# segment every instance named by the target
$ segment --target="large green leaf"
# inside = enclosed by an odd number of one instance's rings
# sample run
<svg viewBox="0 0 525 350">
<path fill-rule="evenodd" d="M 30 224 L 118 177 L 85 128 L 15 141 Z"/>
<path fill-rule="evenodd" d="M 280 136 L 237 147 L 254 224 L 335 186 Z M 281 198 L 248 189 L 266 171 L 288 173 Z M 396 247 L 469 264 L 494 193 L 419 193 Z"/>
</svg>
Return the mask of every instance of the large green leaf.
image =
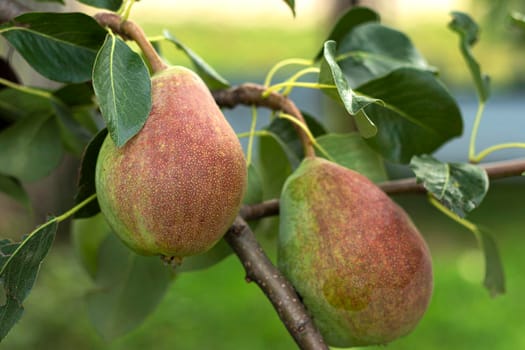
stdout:
<svg viewBox="0 0 525 350">
<path fill-rule="evenodd" d="M 479 27 L 469 15 L 465 13 L 455 11 L 451 13 L 453 19 L 449 24 L 449 28 L 458 34 L 460 38 L 460 50 L 466 62 L 477 90 L 480 101 L 486 101 L 490 95 L 490 81 L 489 76 L 482 73 L 479 63 L 475 59 L 470 49 L 478 40 Z"/>
<path fill-rule="evenodd" d="M 122 0 L 78 0 L 79 2 L 95 7 L 99 8 L 103 8 L 114 11 L 118 10 L 121 6 L 122 4 Z"/>
<path fill-rule="evenodd" d="M 169 41 L 174 44 L 177 48 L 183 51 L 190 60 L 194 66 L 198 74 L 203 80 L 205 82 L 209 89 L 214 90 L 223 89 L 229 87 L 230 83 L 218 73 L 208 64 L 199 56 L 189 48 L 181 43 L 178 39 L 173 36 L 169 31 L 165 30 L 164 33 L 164 37 Z"/>
<path fill-rule="evenodd" d="M 23 181 L 35 181 L 47 175 L 58 166 L 63 154 L 63 150 L 60 138 L 56 136 L 60 133 L 59 132 L 56 120 L 49 114 L 40 114 L 38 115 L 28 116 L 14 124 L 0 133 L 0 168 L 4 174 L 13 176 Z"/>
<path fill-rule="evenodd" d="M 360 87 L 358 91 L 366 95 L 382 100 L 383 104 L 372 104 L 366 107 L 367 114 L 378 127 L 378 135 L 366 140 L 370 145 L 387 159 L 396 162 L 408 163 L 413 155 L 428 154 L 433 152 L 444 143 L 454 137 L 461 135 L 463 126 L 461 114 L 457 103 L 442 84 L 432 73 L 412 68 L 400 68 L 385 76 L 372 81 Z"/>
<path fill-rule="evenodd" d="M 92 17 L 79 13 L 38 13 L 34 12 L 18 16 L 12 21 L 0 28 L 0 32 L 17 50 L 34 69 L 49 79 L 64 82 L 80 82 L 90 80 L 94 61 L 98 50 L 103 41 L 106 32 Z"/>
<path fill-rule="evenodd" d="M 96 193 L 95 178 L 95 173 L 98 156 L 101 146 L 107 135 L 107 129 L 103 129 L 94 136 L 87 146 L 83 154 L 81 162 L 78 184 L 77 192 L 75 196 L 75 202 L 77 205 L 92 195 Z M 76 218 L 86 218 L 94 215 L 100 212 L 98 201 L 92 201 L 79 210 L 75 215 Z"/>
<path fill-rule="evenodd" d="M 0 340 L 4 338 L 10 330 L 20 318 L 23 312 L 23 303 L 34 285 L 42 260 L 44 259 L 52 245 L 57 229 L 58 224 L 54 219 L 39 227 L 30 234 L 21 242 L 17 244 L 11 242 L 7 240 L 0 241 L 0 288 L 2 285 L 5 293 L 5 302 L 0 308 Z"/>
<path fill-rule="evenodd" d="M 363 139 L 358 133 L 338 134 L 334 134 L 330 133 L 317 138 L 317 141 L 320 145 L 329 155 L 331 160 L 350 169 L 352 169 L 364 175 L 374 182 L 381 182 L 387 180 L 387 174 L 381 157 L 369 147 Z M 327 157 L 318 151 L 318 156 Z"/>
<path fill-rule="evenodd" d="M 173 277 L 172 269 L 164 265 L 158 256 L 146 257 L 137 255 L 129 249 L 113 234 L 107 237 L 100 247 L 98 258 L 98 268 L 96 278 L 97 289 L 87 295 L 88 307 L 88 312 L 93 324 L 99 333 L 107 339 L 111 339 L 123 335 L 140 325 L 148 315 L 152 312 L 164 295 Z"/>
<path fill-rule="evenodd" d="M 488 190 L 489 186 L 489 180 L 485 171 L 478 166 L 466 163 L 445 163 L 441 162 L 429 155 L 413 156 L 409 166 L 414 172 L 418 181 L 422 183 L 427 190 L 445 206 L 459 216 L 464 217 L 471 211 L 480 205 Z"/>
<path fill-rule="evenodd" d="M 334 26 L 325 41 L 332 40 L 339 42 L 352 31 L 352 29 L 361 24 L 368 22 L 379 22 L 380 18 L 378 14 L 374 11 L 368 8 L 364 7 L 353 7 L 339 18 Z M 319 51 L 315 58 L 316 60 L 321 58 L 323 54 L 323 46 Z"/>
<path fill-rule="evenodd" d="M 337 89 L 323 89 L 324 92 L 342 102 L 349 114 L 354 116 L 357 128 L 363 137 L 372 137 L 377 133 L 377 129 L 375 125 L 370 119 L 365 111 L 365 107 L 373 103 L 379 102 L 378 99 L 356 94 L 351 88 L 346 78 L 336 60 L 336 41 L 327 41 L 324 46 L 323 58 L 321 65 L 319 76 L 319 84 L 335 85 Z"/>
<path fill-rule="evenodd" d="M 24 206 L 27 210 L 31 212 L 32 208 L 30 199 L 27 193 L 22 185 L 19 180 L 11 176 L 4 175 L 0 173 L 0 191 L 18 202 Z"/>
<path fill-rule="evenodd" d="M 99 101 L 100 109 L 105 120 L 111 137 L 117 146 L 121 147 L 141 129 L 148 118 L 152 103 L 151 98 L 151 82 L 148 69 L 140 56 L 136 53 L 122 40 L 110 33 L 107 37 L 95 60 L 93 75 L 93 85 L 95 93 Z"/>
<path fill-rule="evenodd" d="M 355 28 L 346 36 L 340 40 L 337 51 L 337 61 L 341 67 L 350 84 L 354 89 L 369 81 L 388 74 L 397 69 L 403 67 L 410 67 L 418 69 L 434 71 L 434 68 L 429 67 L 424 59 L 413 45 L 409 38 L 401 32 L 377 23 L 365 23 Z"/>
</svg>

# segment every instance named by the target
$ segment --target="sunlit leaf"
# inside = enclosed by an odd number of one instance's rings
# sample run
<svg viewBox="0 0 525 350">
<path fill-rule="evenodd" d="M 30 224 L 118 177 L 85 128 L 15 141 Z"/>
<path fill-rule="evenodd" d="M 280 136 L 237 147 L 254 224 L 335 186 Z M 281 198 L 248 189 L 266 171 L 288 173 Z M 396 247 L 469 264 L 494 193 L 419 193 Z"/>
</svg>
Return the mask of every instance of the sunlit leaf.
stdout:
<svg viewBox="0 0 525 350">
<path fill-rule="evenodd" d="M 17 50 L 32 67 L 41 74 L 50 79 L 62 82 L 81 82 L 90 80 L 94 61 L 98 50 L 104 39 L 106 31 L 91 17 L 81 13 L 40 13 L 34 12 L 18 16 L 12 21 L 0 27 L 0 32 Z"/>
<path fill-rule="evenodd" d="M 466 62 L 477 90 L 478 96 L 481 101 L 486 101 L 490 95 L 490 81 L 489 76 L 482 73 L 479 63 L 477 62 L 472 53 L 470 48 L 477 42 L 479 33 L 479 27 L 469 15 L 465 13 L 455 11 L 451 13 L 453 18 L 448 27 L 460 36 L 460 50 Z"/>
<path fill-rule="evenodd" d="M 446 207 L 460 217 L 464 217 L 471 211 L 480 205 L 488 190 L 489 186 L 489 180 L 485 171 L 478 166 L 466 163 L 445 163 L 441 162 L 429 155 L 413 156 L 409 166 L 414 172 L 418 181 L 437 199 Z"/>
<path fill-rule="evenodd" d="M 101 111 L 112 139 L 118 147 L 122 146 L 142 128 L 148 118 L 152 103 L 151 98 L 151 82 L 148 70 L 142 58 L 120 39 L 112 34 L 108 34 L 104 43 L 98 54 L 94 65 L 93 76 L 93 86 L 98 99 Z"/>
<path fill-rule="evenodd" d="M 183 51 L 193 64 L 198 74 L 203 80 L 205 82 L 209 89 L 213 90 L 226 88 L 230 86 L 230 83 L 218 73 L 208 64 L 199 56 L 189 48 L 181 43 L 181 42 L 172 35 L 169 31 L 165 30 L 164 35 L 166 39 L 176 45 L 177 48 Z"/>
<path fill-rule="evenodd" d="M 55 220 L 51 220 L 39 227 L 26 237 L 22 242 L 15 244 L 6 240 L 0 241 L 0 281 L 4 289 L 6 300 L 4 305 L 0 306 L 0 340 L 4 338 L 10 330 L 21 317 L 24 309 L 23 303 L 33 287 L 41 264 L 50 249 L 56 233 L 58 224 Z"/>
<path fill-rule="evenodd" d="M 336 60 L 336 45 L 335 41 L 327 41 L 324 46 L 323 59 L 321 63 L 321 70 L 319 76 L 319 84 L 335 85 L 336 89 L 327 88 L 322 90 L 326 93 L 342 102 L 349 114 L 354 116 L 357 127 L 360 133 L 364 137 L 373 137 L 377 132 L 377 128 L 373 121 L 368 116 L 364 108 L 369 105 L 375 103 L 380 102 L 378 99 L 356 94 L 351 88 L 346 78 Z"/>
</svg>

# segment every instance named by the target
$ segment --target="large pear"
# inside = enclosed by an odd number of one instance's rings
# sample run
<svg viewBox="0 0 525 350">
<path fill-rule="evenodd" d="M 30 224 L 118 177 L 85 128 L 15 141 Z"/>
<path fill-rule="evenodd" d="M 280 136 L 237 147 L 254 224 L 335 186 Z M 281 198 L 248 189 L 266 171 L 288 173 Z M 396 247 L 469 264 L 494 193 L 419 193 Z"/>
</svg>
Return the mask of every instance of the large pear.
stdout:
<svg viewBox="0 0 525 350">
<path fill-rule="evenodd" d="M 222 114 L 205 84 L 194 72 L 182 67 L 173 67 L 152 76 L 152 110 L 143 128 L 121 148 L 117 147 L 108 135 L 101 148 L 96 166 L 96 186 L 98 202 L 109 224 L 123 242 L 139 254 L 178 257 L 190 256 L 207 251 L 225 234 L 238 212 L 246 186 L 246 164 L 241 146 L 233 130 Z"/>
<path fill-rule="evenodd" d="M 380 189 L 363 175 L 321 158 L 306 158 L 285 183 L 280 201 L 280 224 L 278 262 L 280 269 L 292 282 L 328 344 L 339 347 L 348 347 L 387 343 L 410 332 L 422 317 L 430 301 L 433 285 L 430 253 L 425 242 L 405 212 Z"/>
</svg>

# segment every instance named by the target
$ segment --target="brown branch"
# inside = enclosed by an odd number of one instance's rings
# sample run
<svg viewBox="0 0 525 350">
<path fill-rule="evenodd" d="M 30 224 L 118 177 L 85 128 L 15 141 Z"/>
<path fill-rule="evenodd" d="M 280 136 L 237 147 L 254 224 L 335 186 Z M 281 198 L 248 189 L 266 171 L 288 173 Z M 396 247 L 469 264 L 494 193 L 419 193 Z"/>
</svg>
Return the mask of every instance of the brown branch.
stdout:
<svg viewBox="0 0 525 350">
<path fill-rule="evenodd" d="M 514 160 L 490 163 L 482 164 L 480 166 L 485 169 L 489 178 L 491 181 L 520 175 L 525 172 L 525 159 Z M 278 215 L 279 211 L 279 203 L 278 199 L 273 199 L 257 204 L 244 206 L 240 211 L 240 215 L 246 220 L 254 220 L 270 216 Z M 421 183 L 417 183 L 416 178 L 405 178 L 407 179 L 392 180 L 377 184 L 382 190 L 389 194 L 416 193 L 426 193 L 426 190 Z"/>
<path fill-rule="evenodd" d="M 153 72 L 159 72 L 166 69 L 168 67 L 162 60 L 148 39 L 141 27 L 132 21 L 130 20 L 124 20 L 118 15 L 114 13 L 97 13 L 94 17 L 101 26 L 110 28 L 115 33 L 119 35 L 126 40 L 130 39 L 136 42 L 144 54 L 147 60 L 150 64 Z"/>
<path fill-rule="evenodd" d="M 253 233 L 245 221 L 241 218 L 237 217 L 233 225 L 226 234 L 224 238 L 232 248 L 245 268 L 247 281 L 254 281 L 262 290 L 272 303 L 280 318 L 300 348 L 304 350 L 328 350 L 327 346 L 324 342 L 323 338 L 314 324 L 299 297 L 290 283 L 270 261 L 258 243 Z"/>
<path fill-rule="evenodd" d="M 302 114 L 293 101 L 278 93 L 272 92 L 267 96 L 262 96 L 266 89 L 264 86 L 250 83 L 246 83 L 229 89 L 213 91 L 213 95 L 217 104 L 222 107 L 227 108 L 233 108 L 239 105 L 256 106 L 265 107 L 277 111 L 281 111 L 294 117 L 306 126 L 306 123 Z M 301 128 L 294 124 L 294 126 L 300 138 L 306 156 L 315 156 L 315 152 L 312 143 L 305 132 Z"/>
<path fill-rule="evenodd" d="M 31 9 L 15 0 L 0 0 L 0 24 L 7 22 L 18 16 L 22 14 L 30 11 Z"/>
</svg>

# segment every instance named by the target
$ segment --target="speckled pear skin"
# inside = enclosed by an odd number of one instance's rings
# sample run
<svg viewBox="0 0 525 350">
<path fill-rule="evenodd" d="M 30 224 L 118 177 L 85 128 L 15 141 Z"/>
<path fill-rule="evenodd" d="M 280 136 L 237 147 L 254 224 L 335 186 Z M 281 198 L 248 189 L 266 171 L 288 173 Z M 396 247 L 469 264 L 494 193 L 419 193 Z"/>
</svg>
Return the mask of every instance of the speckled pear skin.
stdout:
<svg viewBox="0 0 525 350">
<path fill-rule="evenodd" d="M 195 73 L 183 67 L 173 67 L 152 77 L 152 110 L 142 130 L 122 147 L 118 149 L 108 135 L 100 150 L 96 168 L 96 183 L 97 197 L 102 211 L 110 225 L 123 242 L 136 252 L 143 255 L 162 255 L 172 257 L 183 257 L 198 254 L 208 250 L 224 235 L 238 213 L 245 190 L 247 176 L 245 158 L 238 139 L 215 102 L 207 87 Z"/>
<path fill-rule="evenodd" d="M 280 205 L 280 228 L 278 246 L 278 266 L 295 287 L 328 344 L 337 347 L 346 347 L 385 344 L 410 332 L 422 317 L 430 301 L 433 287 L 431 257 L 425 242 L 405 212 L 374 184 L 361 174 L 320 158 L 306 158 L 288 179 L 283 188 Z"/>
</svg>

